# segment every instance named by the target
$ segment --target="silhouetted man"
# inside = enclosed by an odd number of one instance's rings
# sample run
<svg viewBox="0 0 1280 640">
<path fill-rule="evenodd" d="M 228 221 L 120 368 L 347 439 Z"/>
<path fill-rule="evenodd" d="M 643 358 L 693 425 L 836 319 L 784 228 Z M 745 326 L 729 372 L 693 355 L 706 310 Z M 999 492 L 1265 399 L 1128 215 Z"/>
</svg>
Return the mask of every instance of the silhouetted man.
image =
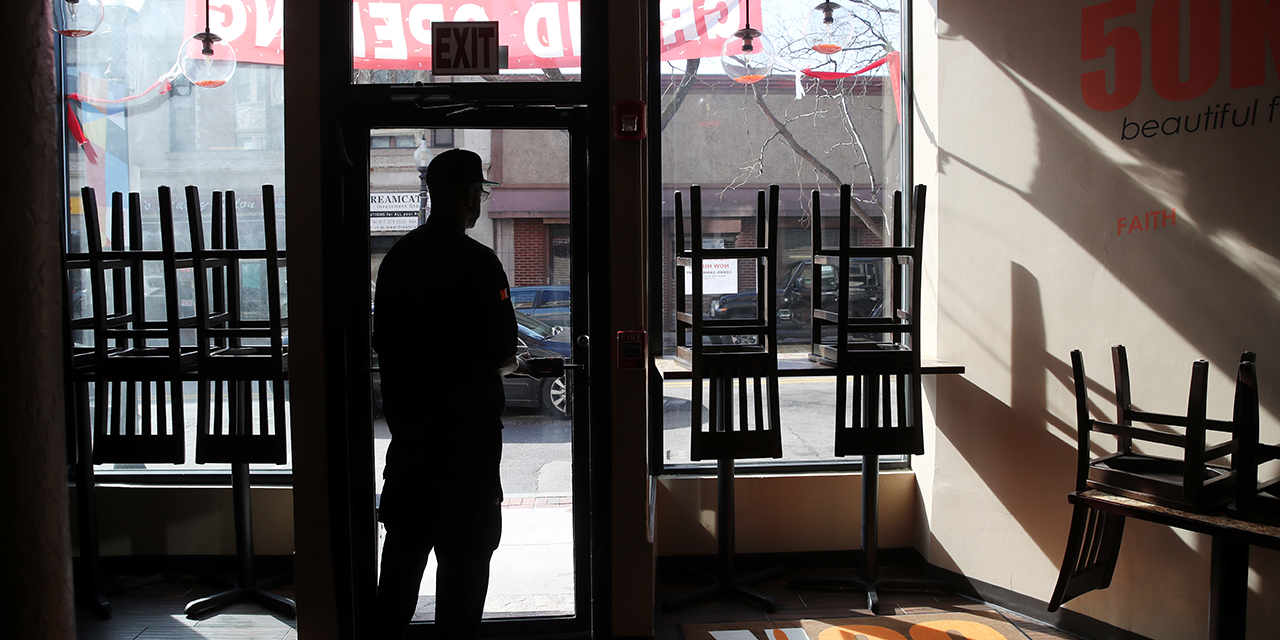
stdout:
<svg viewBox="0 0 1280 640">
<path fill-rule="evenodd" d="M 489 561 L 501 537 L 501 489 L 499 472 L 504 394 L 501 376 L 511 373 L 539 376 L 552 373 L 547 363 L 517 358 L 517 327 L 506 274 L 494 251 L 464 234 L 477 223 L 490 181 L 485 179 L 478 154 L 456 148 L 436 155 L 425 173 L 433 209 L 426 223 L 400 239 L 381 262 L 376 290 L 374 346 L 379 355 L 384 413 L 392 438 L 387 455 L 379 517 L 386 529 L 377 599 L 377 637 L 381 640 L 401 639 L 416 610 L 419 588 L 430 552 L 434 547 L 438 563 L 435 619 L 440 638 L 463 640 L 477 636 L 489 579 Z"/>
</svg>

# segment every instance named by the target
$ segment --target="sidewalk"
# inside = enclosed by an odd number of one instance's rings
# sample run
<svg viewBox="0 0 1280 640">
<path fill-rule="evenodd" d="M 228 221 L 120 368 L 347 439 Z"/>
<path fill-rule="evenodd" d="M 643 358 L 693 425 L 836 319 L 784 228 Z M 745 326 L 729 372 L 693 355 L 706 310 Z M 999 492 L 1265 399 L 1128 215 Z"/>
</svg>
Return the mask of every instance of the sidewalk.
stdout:
<svg viewBox="0 0 1280 640">
<path fill-rule="evenodd" d="M 573 579 L 573 542 L 572 497 L 565 495 L 517 494 L 507 496 L 503 504 L 503 533 L 501 542 L 492 559 L 489 591 L 485 606 L 485 618 L 570 615 L 574 612 Z M 434 618 L 436 561 L 433 553 L 421 585 L 416 620 L 429 620 Z"/>
</svg>

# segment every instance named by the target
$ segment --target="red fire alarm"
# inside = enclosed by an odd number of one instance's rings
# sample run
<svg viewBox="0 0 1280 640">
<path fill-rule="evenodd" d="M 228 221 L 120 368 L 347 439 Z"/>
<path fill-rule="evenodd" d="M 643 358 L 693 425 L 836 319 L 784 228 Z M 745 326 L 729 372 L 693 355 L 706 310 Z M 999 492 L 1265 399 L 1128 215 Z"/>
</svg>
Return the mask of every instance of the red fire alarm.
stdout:
<svg viewBox="0 0 1280 640">
<path fill-rule="evenodd" d="M 620 101 L 614 105 L 614 130 L 616 138 L 624 140 L 640 140 L 645 138 L 647 130 L 647 115 L 646 103 L 642 101 Z"/>
<path fill-rule="evenodd" d="M 646 347 L 646 330 L 625 330 L 617 332 L 617 363 L 618 368 L 640 369 L 645 367 Z"/>
</svg>

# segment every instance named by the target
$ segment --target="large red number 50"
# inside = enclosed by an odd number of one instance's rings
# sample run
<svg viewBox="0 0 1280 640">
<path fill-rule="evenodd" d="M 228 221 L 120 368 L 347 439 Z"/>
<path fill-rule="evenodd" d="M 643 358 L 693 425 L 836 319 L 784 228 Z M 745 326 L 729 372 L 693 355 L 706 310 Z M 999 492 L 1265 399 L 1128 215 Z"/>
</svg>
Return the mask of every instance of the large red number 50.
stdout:
<svg viewBox="0 0 1280 640">
<path fill-rule="evenodd" d="M 1158 95 L 1168 100 L 1186 100 L 1196 98 L 1207 92 L 1217 80 L 1220 66 L 1220 32 L 1221 10 L 1219 0 L 1190 0 L 1189 29 L 1189 73 L 1186 82 L 1181 80 L 1180 52 L 1181 48 L 1181 28 L 1180 11 L 1184 0 L 1156 0 L 1152 13 L 1151 36 L 1152 82 Z"/>
<path fill-rule="evenodd" d="M 1114 49 L 1114 92 L 1107 92 L 1107 70 L 1097 70 L 1081 74 L 1081 92 L 1086 105 L 1097 111 L 1112 111 L 1126 107 L 1136 98 L 1141 87 L 1142 75 L 1142 61 L 1141 38 L 1139 32 L 1131 27 L 1118 27 L 1107 32 L 1104 22 L 1109 19 L 1137 13 L 1136 0 L 1112 0 L 1082 9 L 1081 50 L 1081 61 L 1087 61 L 1104 58 L 1108 49 Z"/>
<path fill-rule="evenodd" d="M 1266 78 L 1266 50 L 1270 48 L 1274 66 L 1280 70 L 1280 2 L 1265 0 L 1233 0 L 1231 7 L 1230 29 L 1231 63 L 1230 85 L 1232 89 L 1263 85 Z"/>
</svg>

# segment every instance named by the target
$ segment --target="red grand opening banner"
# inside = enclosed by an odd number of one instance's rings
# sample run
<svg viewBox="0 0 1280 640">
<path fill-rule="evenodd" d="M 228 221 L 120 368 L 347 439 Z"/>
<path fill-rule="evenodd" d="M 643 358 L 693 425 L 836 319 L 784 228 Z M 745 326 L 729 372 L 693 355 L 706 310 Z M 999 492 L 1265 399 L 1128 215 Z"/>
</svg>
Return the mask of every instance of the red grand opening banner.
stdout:
<svg viewBox="0 0 1280 640">
<path fill-rule="evenodd" d="M 364 69 L 430 69 L 432 21 L 498 21 L 500 25 L 499 44 L 508 47 L 508 66 L 512 69 L 572 68 L 581 66 L 580 0 L 481 0 L 477 2 L 420 2 L 413 0 L 354 0 L 352 4 L 353 36 L 353 67 Z M 664 0 L 660 3 L 662 60 L 678 60 L 718 56 L 725 41 L 746 24 L 741 0 Z M 209 29 L 234 47 L 239 61 L 253 63 L 284 64 L 283 0 L 209 0 Z M 204 30 L 205 0 L 186 0 L 186 33 L 193 34 Z M 758 1 L 750 6 L 750 23 L 758 27 L 762 23 Z"/>
</svg>

